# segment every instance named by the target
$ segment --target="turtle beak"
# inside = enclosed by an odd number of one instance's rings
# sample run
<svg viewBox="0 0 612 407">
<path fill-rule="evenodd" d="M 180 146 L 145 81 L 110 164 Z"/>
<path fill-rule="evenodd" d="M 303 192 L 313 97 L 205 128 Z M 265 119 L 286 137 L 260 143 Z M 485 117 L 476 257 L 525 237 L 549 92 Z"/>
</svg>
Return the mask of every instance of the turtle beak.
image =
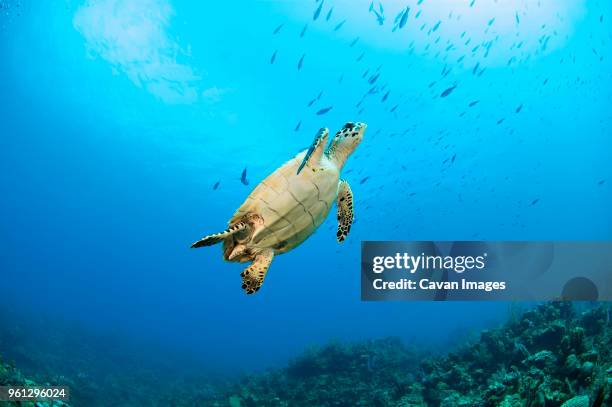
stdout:
<svg viewBox="0 0 612 407">
<path fill-rule="evenodd" d="M 231 261 L 236 258 L 244 254 L 246 250 L 246 246 L 238 243 L 230 253 L 228 256 L 228 260 Z"/>
</svg>

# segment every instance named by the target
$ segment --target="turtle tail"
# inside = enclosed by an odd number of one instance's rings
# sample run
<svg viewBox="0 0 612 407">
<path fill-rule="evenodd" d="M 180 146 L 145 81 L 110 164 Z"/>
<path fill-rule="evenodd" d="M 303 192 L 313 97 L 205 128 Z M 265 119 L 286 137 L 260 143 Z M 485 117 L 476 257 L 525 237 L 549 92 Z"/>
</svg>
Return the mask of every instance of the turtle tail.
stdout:
<svg viewBox="0 0 612 407">
<path fill-rule="evenodd" d="M 235 233 L 247 228 L 247 224 L 243 222 L 240 222 L 231 226 L 226 230 L 222 232 L 206 236 L 192 244 L 190 248 L 198 248 L 207 246 L 211 246 L 221 242 Z"/>
</svg>

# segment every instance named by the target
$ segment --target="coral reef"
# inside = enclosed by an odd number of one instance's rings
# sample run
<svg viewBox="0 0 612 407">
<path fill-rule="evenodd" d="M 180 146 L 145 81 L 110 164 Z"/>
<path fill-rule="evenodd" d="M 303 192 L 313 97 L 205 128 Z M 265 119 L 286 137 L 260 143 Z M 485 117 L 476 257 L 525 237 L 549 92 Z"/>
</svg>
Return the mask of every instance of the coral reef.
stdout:
<svg viewBox="0 0 612 407">
<path fill-rule="evenodd" d="M 408 349 L 398 338 L 387 338 L 358 343 L 332 343 L 319 349 L 312 349 L 291 362 L 287 368 L 260 375 L 245 377 L 235 388 L 231 405 L 244 407 L 259 406 L 338 406 L 364 406 L 372 407 L 393 405 L 394 401 L 399 400 L 407 394 L 415 392 L 410 387 L 419 386 L 416 378 L 420 354 L 415 349 Z M 406 398 L 401 405 L 406 407 L 413 405 L 410 398 Z"/>
<path fill-rule="evenodd" d="M 34 386 L 41 385 L 48 386 L 59 385 L 56 383 L 38 383 L 25 377 L 17 368 L 10 363 L 4 363 L 0 358 L 0 386 Z M 53 403 L 44 401 L 36 402 L 27 401 L 13 402 L 0 402 L 7 406 L 34 407 L 70 407 L 70 404 L 57 400 L 56 399 Z"/>
<path fill-rule="evenodd" d="M 209 406 L 208 399 L 216 398 L 221 381 L 216 381 L 201 362 L 190 362 L 189 356 L 183 357 L 175 353 L 164 352 L 158 347 L 134 341 L 122 336 L 88 330 L 71 321 L 64 321 L 27 313 L 8 312 L 6 307 L 0 307 L 0 385 L 43 384 L 63 385 L 70 388 L 70 405 L 94 407 L 129 407 L 133 406 L 164 407 L 178 407 Z M 43 402 L 38 407 L 47 407 Z M 53 407 L 60 406 L 56 401 Z M 30 406 L 26 402 L 21 406 Z"/>
<path fill-rule="evenodd" d="M 29 380 L 11 364 L 0 362 L 0 385 L 62 384 L 71 387 L 73 405 L 102 406 L 120 406 L 143 405 L 151 406 L 276 407 L 359 407 L 415 407 L 420 406 L 465 407 L 596 407 L 612 405 L 612 328 L 610 304 L 594 304 L 555 302 L 540 305 L 515 315 L 500 328 L 481 332 L 478 337 L 450 352 L 424 352 L 421 346 L 407 345 L 395 337 L 352 343 L 334 343 L 310 349 L 283 368 L 245 376 L 233 382 L 216 382 L 193 371 L 180 377 L 167 366 L 158 362 L 145 364 L 127 356 L 131 351 L 101 353 L 92 347 L 93 340 L 66 342 L 56 333 L 52 335 L 54 346 L 38 350 L 14 332 L 0 331 L 0 349 L 4 354 L 9 349 L 30 374 Z M 69 369 L 60 362 L 67 359 L 71 361 Z M 62 349 L 70 349 L 70 358 L 62 353 Z M 120 371 L 110 369 L 112 365 L 120 366 Z M 47 407 L 43 402 L 36 407 Z"/>
<path fill-rule="evenodd" d="M 543 406 L 580 405 L 586 400 L 595 400 L 601 389 L 607 388 L 611 376 L 612 359 L 610 353 L 612 346 L 612 331 L 610 327 L 609 308 L 600 306 L 577 315 L 571 302 L 556 302 L 539 306 L 526 312 L 517 320 L 509 322 L 501 329 L 483 332 L 478 342 L 450 355 L 424 362 L 422 379 L 424 400 L 428 405 L 510 406 Z"/>
<path fill-rule="evenodd" d="M 568 302 L 555 302 L 538 306 L 514 318 L 499 329 L 483 331 L 475 343 L 463 345 L 457 350 L 446 355 L 425 356 L 413 349 L 409 350 L 399 340 L 387 339 L 347 345 L 334 344 L 308 352 L 291 363 L 287 368 L 245 378 L 229 392 L 226 399 L 217 401 L 216 405 L 237 407 L 266 406 L 319 406 L 323 407 L 372 406 L 409 407 L 413 406 L 472 407 L 559 407 L 604 405 L 603 399 L 610 403 L 608 392 L 612 378 L 612 330 L 609 306 L 603 304 L 578 313 L 578 306 Z"/>
</svg>

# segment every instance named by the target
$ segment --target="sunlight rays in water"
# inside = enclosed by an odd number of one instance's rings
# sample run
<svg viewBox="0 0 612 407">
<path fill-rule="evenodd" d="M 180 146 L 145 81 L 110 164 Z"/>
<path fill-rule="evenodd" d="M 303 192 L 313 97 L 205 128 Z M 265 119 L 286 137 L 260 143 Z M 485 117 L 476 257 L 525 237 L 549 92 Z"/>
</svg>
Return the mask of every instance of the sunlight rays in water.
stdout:
<svg viewBox="0 0 612 407">
<path fill-rule="evenodd" d="M 181 61 L 189 57 L 187 51 L 173 38 L 167 33 L 174 11 L 171 4 L 165 0 L 147 0 L 135 2 L 120 0 L 89 0 L 78 9 L 73 20 L 74 27 L 84 36 L 88 50 L 92 56 L 99 56 L 110 64 L 116 72 L 124 74 L 136 85 L 144 88 L 160 99 L 168 103 L 193 103 L 202 95 L 200 77 L 191 66 Z"/>
</svg>

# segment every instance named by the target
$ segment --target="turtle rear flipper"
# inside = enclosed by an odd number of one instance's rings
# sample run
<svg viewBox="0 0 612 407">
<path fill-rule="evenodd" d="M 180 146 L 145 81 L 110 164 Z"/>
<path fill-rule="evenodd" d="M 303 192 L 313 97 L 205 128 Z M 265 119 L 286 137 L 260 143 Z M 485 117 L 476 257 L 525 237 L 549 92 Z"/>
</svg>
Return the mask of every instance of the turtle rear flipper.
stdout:
<svg viewBox="0 0 612 407">
<path fill-rule="evenodd" d="M 213 234 L 206 236 L 192 244 L 190 248 L 196 248 L 214 245 L 223 241 L 227 238 L 236 233 L 240 231 L 244 230 L 249 226 L 244 222 L 240 222 L 230 227 L 226 231 L 219 233 Z"/>
<path fill-rule="evenodd" d="M 345 180 L 341 180 L 338 187 L 337 210 L 338 223 L 337 240 L 339 243 L 344 241 L 350 230 L 353 220 L 354 215 L 353 210 L 353 196 L 349 184 Z"/>
<path fill-rule="evenodd" d="M 312 144 L 306 153 L 302 162 L 297 171 L 298 175 L 306 165 L 315 166 L 319 163 L 324 152 L 327 143 L 329 131 L 327 128 L 321 128 L 317 134 Z"/>
<path fill-rule="evenodd" d="M 266 249 L 254 257 L 254 262 L 241 273 L 242 281 L 242 289 L 245 290 L 246 294 L 252 294 L 258 291 L 262 285 L 269 267 L 274 257 L 274 251 L 271 249 Z"/>
</svg>

